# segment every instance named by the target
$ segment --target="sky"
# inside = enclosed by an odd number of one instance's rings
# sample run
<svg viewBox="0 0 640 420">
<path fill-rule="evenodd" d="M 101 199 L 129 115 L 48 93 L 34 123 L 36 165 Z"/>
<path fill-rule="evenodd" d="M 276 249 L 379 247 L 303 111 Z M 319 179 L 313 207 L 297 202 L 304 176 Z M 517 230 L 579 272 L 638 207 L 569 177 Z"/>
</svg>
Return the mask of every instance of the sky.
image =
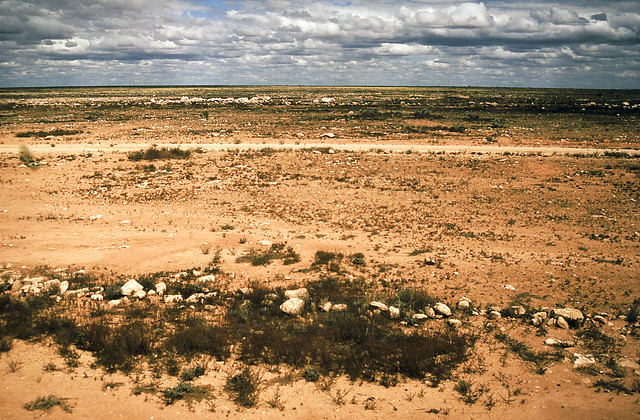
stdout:
<svg viewBox="0 0 640 420">
<path fill-rule="evenodd" d="M 640 1 L 593 0 L 559 1 L 529 0 L 497 1 L 375 0 L 363 1 L 249 0 L 0 0 L 0 87 L 139 85 L 328 85 L 429 86 L 499 86 L 640 89 Z"/>
</svg>

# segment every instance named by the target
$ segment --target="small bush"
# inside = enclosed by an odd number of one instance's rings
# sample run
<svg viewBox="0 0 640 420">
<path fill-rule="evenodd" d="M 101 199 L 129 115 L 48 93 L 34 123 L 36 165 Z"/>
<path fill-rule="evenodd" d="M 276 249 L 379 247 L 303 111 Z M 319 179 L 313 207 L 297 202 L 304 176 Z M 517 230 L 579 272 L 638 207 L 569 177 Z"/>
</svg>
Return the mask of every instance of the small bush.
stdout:
<svg viewBox="0 0 640 420">
<path fill-rule="evenodd" d="M 604 333 L 596 326 L 591 326 L 579 331 L 575 336 L 583 341 L 585 348 L 596 354 L 602 355 L 616 350 L 616 342 L 615 338 L 609 336 Z"/>
<path fill-rule="evenodd" d="M 34 137 L 60 136 L 69 135 L 74 135 L 83 133 L 83 130 L 72 130 L 58 129 L 54 129 L 49 131 L 28 131 L 16 133 L 15 136 L 19 138 Z"/>
<path fill-rule="evenodd" d="M 640 319 L 640 299 L 635 299 L 627 313 L 627 322 L 632 323 L 632 324 L 636 322 Z"/>
<path fill-rule="evenodd" d="M 225 389 L 230 395 L 235 403 L 244 407 L 254 407 L 258 402 L 260 389 L 262 385 L 262 379 L 259 374 L 255 372 L 249 367 L 245 367 L 242 371 L 229 376 L 225 385 Z"/>
<path fill-rule="evenodd" d="M 54 407 L 58 406 L 64 410 L 65 412 L 72 413 L 72 409 L 66 402 L 67 398 L 61 398 L 54 395 L 49 395 L 46 397 L 40 397 L 35 400 L 24 405 L 24 408 L 29 411 L 41 410 L 48 412 Z"/>
<path fill-rule="evenodd" d="M 196 386 L 188 382 L 181 382 L 175 387 L 167 389 L 164 391 L 163 395 L 166 405 L 171 405 L 176 401 L 183 400 L 190 404 L 194 401 L 200 401 L 205 398 L 210 394 L 210 388 L 207 386 Z"/>
<path fill-rule="evenodd" d="M 129 154 L 128 159 L 132 161 L 139 161 L 144 160 L 151 161 L 155 160 L 178 159 L 188 159 L 191 155 L 191 150 L 182 150 L 176 147 L 171 149 L 165 148 L 159 148 L 151 147 L 145 150 L 133 152 Z"/>
<path fill-rule="evenodd" d="M 38 164 L 36 160 L 30 150 L 25 146 L 21 146 L 20 149 L 20 153 L 19 160 L 25 165 L 30 168 L 35 168 Z"/>
<path fill-rule="evenodd" d="M 523 360 L 534 364 L 536 373 L 540 374 L 544 374 L 549 364 L 554 361 L 559 361 L 564 358 L 561 350 L 555 353 L 543 352 L 537 352 L 529 348 L 525 343 L 510 337 L 506 334 L 501 332 L 496 332 L 495 338 L 506 345 L 508 350 L 511 351 L 517 355 Z"/>
<path fill-rule="evenodd" d="M 192 368 L 183 370 L 183 371 L 180 378 L 182 382 L 186 382 L 194 380 L 196 378 L 204 375 L 206 370 L 206 366 L 199 365 Z"/>
<path fill-rule="evenodd" d="M 302 376 L 308 382 L 317 382 L 320 378 L 320 373 L 316 368 L 312 367 L 305 369 Z"/>
<path fill-rule="evenodd" d="M 275 243 L 267 250 L 251 249 L 244 255 L 236 259 L 236 262 L 242 263 L 247 262 L 251 263 L 251 265 L 256 266 L 268 265 L 274 260 L 283 260 L 283 264 L 288 265 L 296 263 L 300 261 L 300 257 L 298 253 L 295 252 L 291 246 L 285 248 L 286 244 L 282 243 Z"/>
</svg>

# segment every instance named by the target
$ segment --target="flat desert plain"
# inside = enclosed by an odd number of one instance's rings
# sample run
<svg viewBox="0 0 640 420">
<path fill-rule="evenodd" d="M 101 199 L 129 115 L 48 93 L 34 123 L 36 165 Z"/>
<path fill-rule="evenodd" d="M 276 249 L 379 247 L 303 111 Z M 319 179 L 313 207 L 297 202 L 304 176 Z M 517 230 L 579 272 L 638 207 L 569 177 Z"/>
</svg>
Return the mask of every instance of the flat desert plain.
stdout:
<svg viewBox="0 0 640 420">
<path fill-rule="evenodd" d="M 106 418 L 500 418 L 635 418 L 640 416 L 640 123 L 640 92 L 632 91 L 436 88 L 152 87 L 146 88 L 0 89 L 0 418 Z"/>
</svg>

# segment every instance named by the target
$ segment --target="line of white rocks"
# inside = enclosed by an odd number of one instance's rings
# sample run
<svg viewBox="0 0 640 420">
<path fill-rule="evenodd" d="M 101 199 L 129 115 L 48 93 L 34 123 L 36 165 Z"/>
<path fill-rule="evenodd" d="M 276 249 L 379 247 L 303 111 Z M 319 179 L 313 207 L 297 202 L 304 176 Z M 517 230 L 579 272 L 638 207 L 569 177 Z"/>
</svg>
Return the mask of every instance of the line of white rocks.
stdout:
<svg viewBox="0 0 640 420">
<path fill-rule="evenodd" d="M 381 315 L 407 324 L 409 319 L 413 324 L 429 320 L 445 320 L 452 328 L 461 325 L 462 321 L 454 316 L 454 312 L 468 316 L 482 316 L 492 320 L 504 318 L 521 319 L 537 327 L 552 326 L 561 329 L 579 328 L 587 323 L 594 326 L 613 325 L 608 314 L 598 314 L 587 316 L 580 310 L 575 308 L 545 308 L 529 314 L 524 306 L 514 305 L 506 308 L 492 307 L 488 309 L 475 308 L 470 299 L 463 296 L 457 303 L 454 310 L 448 305 L 440 301 L 431 306 L 425 307 L 423 311 L 411 311 L 403 313 L 400 308 L 380 301 L 370 301 L 368 312 L 370 316 Z M 151 298 L 158 299 L 168 304 L 180 303 L 197 304 L 218 296 L 217 292 L 195 293 L 186 298 L 179 294 L 167 294 L 167 284 L 162 281 L 155 284 L 153 289 L 147 290 L 138 282 L 132 278 L 119 288 L 123 298 L 104 301 L 104 288 L 100 286 L 70 290 L 68 281 L 43 277 L 21 278 L 12 278 L 8 276 L 11 287 L 8 292 L 18 296 L 38 295 L 50 293 L 56 293 L 52 296 L 59 302 L 64 298 L 88 299 L 112 308 L 131 301 Z M 303 288 L 287 290 L 284 293 L 286 299 L 279 307 L 282 312 L 291 316 L 303 315 L 306 303 L 310 301 L 310 294 L 307 288 Z M 595 359 L 592 355 L 575 353 L 574 369 L 595 364 Z M 315 309 L 327 312 L 332 311 L 344 311 L 348 309 L 347 304 L 325 301 Z M 573 347 L 577 344 L 573 341 L 547 338 L 544 343 L 549 346 L 565 348 Z M 197 278 L 198 283 L 215 283 L 215 275 L 205 275 Z M 247 296 L 253 291 L 249 288 L 241 288 L 237 292 Z M 10 273 L 15 277 L 19 273 L 6 271 L 1 274 L 6 280 L 5 273 Z M 640 367 L 635 364 L 630 367 L 640 371 Z M 640 323 L 636 323 L 633 327 L 640 328 Z M 82 270 L 73 274 L 83 274 Z M 278 299 L 275 294 L 272 300 Z M 625 333 L 626 327 L 621 332 Z"/>
</svg>

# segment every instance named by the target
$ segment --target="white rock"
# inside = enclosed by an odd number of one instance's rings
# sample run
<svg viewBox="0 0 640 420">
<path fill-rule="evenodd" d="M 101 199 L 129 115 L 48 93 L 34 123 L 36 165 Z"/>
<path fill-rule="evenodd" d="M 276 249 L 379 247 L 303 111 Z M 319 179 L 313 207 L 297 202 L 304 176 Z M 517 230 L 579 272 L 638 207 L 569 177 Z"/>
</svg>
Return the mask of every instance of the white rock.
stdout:
<svg viewBox="0 0 640 420">
<path fill-rule="evenodd" d="M 273 245 L 273 242 L 268 240 L 261 240 L 257 242 L 259 243 L 257 244 L 264 246 L 269 246 L 269 247 Z"/>
<path fill-rule="evenodd" d="M 640 364 L 631 360 L 625 359 L 618 362 L 618 365 L 622 367 L 631 369 L 636 371 L 640 369 Z"/>
<path fill-rule="evenodd" d="M 327 132 L 322 134 L 321 133 L 320 137 L 333 138 L 335 138 L 336 137 L 334 133 L 330 132 Z"/>
<path fill-rule="evenodd" d="M 292 315 L 297 315 L 301 314 L 304 308 L 304 300 L 294 297 L 284 302 L 280 305 L 280 309 L 285 313 Z"/>
<path fill-rule="evenodd" d="M 138 283 L 137 281 L 132 279 L 133 280 L 130 280 L 121 287 L 121 293 L 126 296 L 132 295 L 133 294 L 139 290 L 143 290 L 143 286 Z"/>
<path fill-rule="evenodd" d="M 139 290 L 133 293 L 133 297 L 140 299 L 144 299 L 146 297 L 147 293 L 143 290 Z"/>
<path fill-rule="evenodd" d="M 103 301 L 103 295 L 98 293 L 94 294 L 93 293 L 90 297 L 91 300 L 96 301 Z"/>
<path fill-rule="evenodd" d="M 593 321 L 594 321 L 601 325 L 606 325 L 607 323 L 607 319 L 600 315 L 597 315 L 593 317 Z"/>
<path fill-rule="evenodd" d="M 396 319 L 400 318 L 400 309 L 394 306 L 389 306 L 389 317 L 392 319 Z"/>
<path fill-rule="evenodd" d="M 62 294 L 66 293 L 69 287 L 69 282 L 66 280 L 65 280 L 60 283 L 60 289 L 59 287 L 60 293 L 61 294 Z"/>
<path fill-rule="evenodd" d="M 161 296 L 164 294 L 167 288 L 165 282 L 160 282 L 155 285 L 156 292 Z"/>
<path fill-rule="evenodd" d="M 457 308 L 464 311 L 469 309 L 471 305 L 469 300 L 466 298 L 461 298 L 457 304 Z"/>
<path fill-rule="evenodd" d="M 489 312 L 488 317 L 491 319 L 501 319 L 502 317 L 501 313 L 499 311 L 493 310 Z"/>
<path fill-rule="evenodd" d="M 462 321 L 458 319 L 453 319 L 453 318 L 451 319 L 447 319 L 447 323 L 451 326 L 452 326 L 456 327 L 461 325 L 462 323 Z"/>
<path fill-rule="evenodd" d="M 174 303 L 181 302 L 183 301 L 183 297 L 179 294 L 174 294 L 176 295 L 166 295 L 164 299 L 165 303 Z"/>
<path fill-rule="evenodd" d="M 412 319 L 416 321 L 423 321 L 429 319 L 429 316 L 425 314 L 417 313 L 412 316 Z"/>
<path fill-rule="evenodd" d="M 520 317 L 526 314 L 526 309 L 522 306 L 511 306 L 509 309 L 509 315 L 513 317 Z"/>
<path fill-rule="evenodd" d="M 551 315 L 556 318 L 562 317 L 570 324 L 573 326 L 579 326 L 584 321 L 584 317 L 583 313 L 579 310 L 574 308 L 556 308 L 552 310 Z"/>
<path fill-rule="evenodd" d="M 331 310 L 334 311 L 343 311 L 347 310 L 347 305 L 345 304 L 336 304 L 332 306 Z"/>
<path fill-rule="evenodd" d="M 333 305 L 331 302 L 326 302 L 321 306 L 321 310 L 325 311 L 323 312 L 328 312 L 332 309 Z"/>
<path fill-rule="evenodd" d="M 154 296 L 158 293 L 154 290 L 150 290 L 147 292 L 147 296 Z"/>
<path fill-rule="evenodd" d="M 538 326 L 542 325 L 547 318 L 548 316 L 546 312 L 537 312 L 533 314 L 532 319 L 532 323 L 534 326 Z"/>
<path fill-rule="evenodd" d="M 189 303 L 197 303 L 204 299 L 206 297 L 204 293 L 195 293 L 191 295 L 190 295 L 185 301 Z"/>
<path fill-rule="evenodd" d="M 591 355 L 585 355 L 578 353 L 574 353 L 574 357 L 576 357 L 576 361 L 575 359 L 573 366 L 574 369 L 587 367 L 595 364 L 596 363 L 595 358 Z"/>
<path fill-rule="evenodd" d="M 60 280 L 54 279 L 53 280 L 49 280 L 44 282 L 42 285 L 42 290 L 45 292 L 50 292 L 57 288 L 59 289 L 61 283 Z"/>
<path fill-rule="evenodd" d="M 545 340 L 545 344 L 551 346 L 565 348 L 569 347 L 573 347 L 575 344 L 573 341 L 561 340 L 553 338 L 548 338 Z"/>
<path fill-rule="evenodd" d="M 570 328 L 568 322 L 561 316 L 559 316 L 556 321 L 556 326 L 559 328 L 564 329 L 568 329 Z"/>
<path fill-rule="evenodd" d="M 385 304 L 381 302 L 375 301 L 371 301 L 370 304 L 370 306 L 383 312 L 389 311 L 388 310 L 388 306 Z"/>
<path fill-rule="evenodd" d="M 436 316 L 435 310 L 431 307 L 426 307 L 425 310 L 425 314 L 430 318 L 435 318 Z"/>
<path fill-rule="evenodd" d="M 296 298 L 298 298 L 303 300 L 307 300 L 309 297 L 309 293 L 307 289 L 305 288 L 301 288 L 297 289 L 291 290 L 286 290 L 284 293 L 285 297 L 289 299 Z"/>
<path fill-rule="evenodd" d="M 198 278 L 198 281 L 201 282 L 215 282 L 215 275 L 211 274 L 212 275 L 206 275 Z"/>
<path fill-rule="evenodd" d="M 107 305 L 111 308 L 115 307 L 121 304 L 122 301 L 119 299 L 115 299 L 117 300 L 111 300 L 107 302 Z"/>
<path fill-rule="evenodd" d="M 434 310 L 436 314 L 439 314 L 446 317 L 451 316 L 452 313 L 450 308 L 445 304 L 441 302 L 439 302 L 434 305 Z"/>
</svg>

